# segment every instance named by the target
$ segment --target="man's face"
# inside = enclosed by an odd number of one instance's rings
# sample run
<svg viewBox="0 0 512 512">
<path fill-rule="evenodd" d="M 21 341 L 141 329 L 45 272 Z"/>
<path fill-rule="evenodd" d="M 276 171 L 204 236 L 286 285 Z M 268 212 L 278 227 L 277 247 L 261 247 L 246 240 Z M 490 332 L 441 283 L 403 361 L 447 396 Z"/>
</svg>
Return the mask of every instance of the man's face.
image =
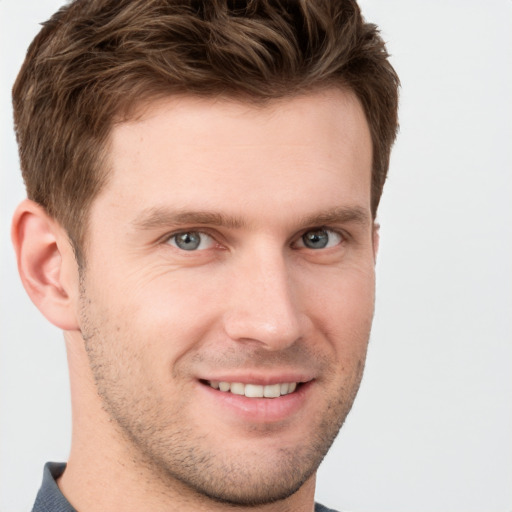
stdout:
<svg viewBox="0 0 512 512">
<path fill-rule="evenodd" d="M 119 436 L 141 468 L 215 499 L 241 504 L 264 503 L 289 496 L 313 475 L 348 413 L 360 382 L 374 307 L 374 230 L 370 210 L 371 138 L 362 109 L 351 93 L 331 90 L 257 106 L 231 101 L 181 97 L 153 103 L 136 119 L 113 128 L 108 166 L 111 178 L 92 206 L 81 286 L 80 325 L 98 392 Z"/>
</svg>

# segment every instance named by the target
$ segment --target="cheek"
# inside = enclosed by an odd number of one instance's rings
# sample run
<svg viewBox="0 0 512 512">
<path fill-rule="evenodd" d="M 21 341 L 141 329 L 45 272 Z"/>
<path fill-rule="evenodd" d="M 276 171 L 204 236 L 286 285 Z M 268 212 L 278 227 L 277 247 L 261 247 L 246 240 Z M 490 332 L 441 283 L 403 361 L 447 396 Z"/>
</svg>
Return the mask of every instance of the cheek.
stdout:
<svg viewBox="0 0 512 512">
<path fill-rule="evenodd" d="M 354 320 L 363 318 L 372 314 L 373 310 L 375 291 L 375 273 L 372 265 L 362 266 L 356 267 L 350 267 L 338 269 L 332 269 L 328 272 L 315 275 L 311 274 L 302 284 L 304 290 L 309 292 L 306 296 L 311 296 L 317 304 L 329 314 L 337 312 L 335 316 L 351 316 L 355 315 Z"/>
<path fill-rule="evenodd" d="M 129 335 L 140 349 L 154 352 L 159 349 L 163 362 L 166 355 L 170 359 L 177 359 L 195 345 L 210 331 L 218 316 L 217 307 L 220 303 L 217 293 L 219 289 L 212 280 L 198 272 L 178 272 L 153 269 L 151 272 L 131 276 L 131 279 L 125 279 L 122 286 L 113 287 L 105 299 L 111 313 L 111 320 L 124 331 L 130 331 Z"/>
<path fill-rule="evenodd" d="M 342 354 L 345 359 L 351 354 L 354 359 L 364 356 L 373 318 L 375 294 L 375 277 L 372 265 L 367 268 L 348 269 L 334 273 L 318 282 L 309 282 L 304 288 L 308 293 L 303 295 L 308 298 L 310 315 L 318 330 L 322 331 L 326 338 L 330 340 L 333 350 Z"/>
</svg>

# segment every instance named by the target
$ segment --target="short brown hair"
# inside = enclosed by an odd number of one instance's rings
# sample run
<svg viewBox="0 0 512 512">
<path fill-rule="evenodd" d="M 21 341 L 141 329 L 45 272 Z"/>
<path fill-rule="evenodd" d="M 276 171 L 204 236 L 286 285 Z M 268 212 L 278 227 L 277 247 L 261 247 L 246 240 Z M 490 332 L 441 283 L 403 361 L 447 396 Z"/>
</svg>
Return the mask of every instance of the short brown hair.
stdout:
<svg viewBox="0 0 512 512">
<path fill-rule="evenodd" d="M 165 95 L 181 93 L 205 96 L 224 95 L 260 101 L 300 94 L 318 88 L 334 86 L 351 89 L 361 102 L 369 124 L 373 143 L 372 212 L 375 217 L 388 169 L 390 151 L 396 135 L 399 82 L 376 26 L 365 22 L 355 0 L 75 0 L 58 11 L 43 27 L 32 43 L 13 89 L 14 117 L 22 170 L 29 198 L 39 203 L 64 226 L 80 258 L 89 206 L 109 174 L 101 165 L 111 127 L 115 121 L 128 117 L 131 108 L 142 101 Z"/>
</svg>

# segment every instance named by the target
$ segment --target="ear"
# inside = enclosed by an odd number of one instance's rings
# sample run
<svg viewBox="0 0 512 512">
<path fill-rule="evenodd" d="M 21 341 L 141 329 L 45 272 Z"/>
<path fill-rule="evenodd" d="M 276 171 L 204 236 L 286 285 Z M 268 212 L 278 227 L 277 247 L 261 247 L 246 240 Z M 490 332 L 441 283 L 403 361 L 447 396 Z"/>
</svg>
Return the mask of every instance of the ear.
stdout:
<svg viewBox="0 0 512 512">
<path fill-rule="evenodd" d="M 73 249 L 65 231 L 55 220 L 51 218 L 41 206 L 28 199 L 22 202 L 16 210 L 13 218 L 11 235 L 17 258 L 18 270 L 24 287 L 34 304 L 51 323 L 64 330 L 78 330 L 78 325 L 76 312 L 78 309 L 79 288 L 78 267 L 74 255 Z"/>
<path fill-rule="evenodd" d="M 376 263 L 379 246 L 380 240 L 380 224 L 374 221 L 372 237 L 373 247 L 374 260 Z"/>
</svg>

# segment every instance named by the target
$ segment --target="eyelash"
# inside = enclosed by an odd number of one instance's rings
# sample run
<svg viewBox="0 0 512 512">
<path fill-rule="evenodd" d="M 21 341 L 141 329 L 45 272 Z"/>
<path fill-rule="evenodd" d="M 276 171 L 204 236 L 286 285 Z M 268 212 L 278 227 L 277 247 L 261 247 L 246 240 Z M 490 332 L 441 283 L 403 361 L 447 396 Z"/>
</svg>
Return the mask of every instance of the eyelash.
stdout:
<svg viewBox="0 0 512 512">
<path fill-rule="evenodd" d="M 340 245 L 347 241 L 349 237 L 346 232 L 323 226 L 309 228 L 296 237 L 291 245 L 292 248 L 297 249 L 308 249 L 315 252 L 317 251 L 326 250 Z M 212 240 L 211 246 L 216 246 L 222 247 L 222 244 L 217 241 L 214 235 L 200 228 L 192 228 L 187 230 L 183 230 L 169 234 L 163 240 L 164 243 L 172 246 L 181 252 L 185 253 L 189 252 L 191 253 L 204 251 L 212 247 L 207 247 L 203 249 L 199 249 L 195 248 L 191 250 L 180 248 L 177 243 L 174 244 L 170 242 L 177 240 L 176 239 L 179 235 L 196 234 L 208 237 Z M 308 233 L 314 233 L 317 232 L 326 232 L 338 238 L 337 242 L 329 247 L 321 247 L 317 248 L 307 247 L 304 238 Z M 327 244 L 331 242 L 330 235 Z"/>
<path fill-rule="evenodd" d="M 166 244 L 168 244 L 183 252 L 198 252 L 197 248 L 192 250 L 187 251 L 187 249 L 180 248 L 176 240 L 178 236 L 183 235 L 187 235 L 196 234 L 202 237 L 207 237 L 211 239 L 211 246 L 220 245 L 216 240 L 214 236 L 205 231 L 198 229 L 193 229 L 192 229 L 176 232 L 166 236 L 163 241 Z M 200 246 L 203 242 L 203 240 L 200 240 Z M 211 247 L 199 250 L 205 250 Z M 171 243 L 175 240 L 175 244 Z"/>
<path fill-rule="evenodd" d="M 296 244 L 297 242 L 302 244 L 302 247 L 312 250 L 319 250 L 332 248 L 342 244 L 347 238 L 345 234 L 337 230 L 322 226 L 323 227 L 313 228 L 303 232 L 301 236 L 299 237 L 295 243 Z M 307 234 L 319 233 L 324 232 L 330 234 L 327 241 L 327 245 L 331 243 L 332 234 L 333 236 L 338 239 L 334 245 L 330 245 L 330 247 L 320 247 L 315 249 L 311 247 L 307 247 L 304 238 Z"/>
</svg>

